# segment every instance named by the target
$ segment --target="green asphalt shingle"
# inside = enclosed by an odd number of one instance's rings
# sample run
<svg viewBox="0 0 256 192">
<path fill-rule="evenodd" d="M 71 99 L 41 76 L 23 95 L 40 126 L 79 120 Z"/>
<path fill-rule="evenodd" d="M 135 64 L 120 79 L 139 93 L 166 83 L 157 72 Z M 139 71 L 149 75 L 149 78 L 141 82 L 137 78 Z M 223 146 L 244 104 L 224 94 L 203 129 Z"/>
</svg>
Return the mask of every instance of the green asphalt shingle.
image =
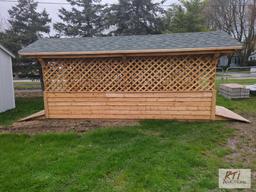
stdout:
<svg viewBox="0 0 256 192">
<path fill-rule="evenodd" d="M 37 41 L 26 47 L 19 52 L 20 54 L 44 52 L 86 52 L 109 51 L 124 51 L 141 50 L 168 49 L 168 50 L 175 49 L 200 48 L 215 48 L 224 47 L 226 48 L 234 46 L 240 46 L 241 44 L 236 40 L 226 33 L 222 32 L 197 32 L 195 33 L 175 33 L 171 34 L 151 35 L 125 36 L 98 37 L 74 38 L 61 38 L 41 39 Z"/>
</svg>

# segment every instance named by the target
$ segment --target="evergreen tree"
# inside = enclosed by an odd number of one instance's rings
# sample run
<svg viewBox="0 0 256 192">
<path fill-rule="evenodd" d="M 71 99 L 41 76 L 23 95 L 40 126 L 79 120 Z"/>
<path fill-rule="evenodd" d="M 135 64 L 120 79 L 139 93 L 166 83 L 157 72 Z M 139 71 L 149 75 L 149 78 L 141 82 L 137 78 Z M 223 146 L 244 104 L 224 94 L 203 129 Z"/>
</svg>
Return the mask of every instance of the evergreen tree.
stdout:
<svg viewBox="0 0 256 192">
<path fill-rule="evenodd" d="M 63 22 L 61 22 L 54 24 L 54 27 L 60 36 L 62 35 L 76 37 L 89 37 L 101 35 L 105 28 L 104 27 L 104 18 L 106 5 L 104 5 L 100 4 L 101 0 L 67 0 L 71 5 L 73 10 L 69 11 L 64 8 L 59 9 L 59 16 Z"/>
<path fill-rule="evenodd" d="M 164 12 L 164 10 L 161 6 L 164 2 L 159 3 L 155 3 L 151 0 L 119 0 L 118 4 L 113 4 L 110 9 L 110 15 L 108 19 L 109 20 L 109 24 L 114 30 L 111 31 L 110 34 L 117 35 L 132 35 L 153 34 L 157 34 L 161 32 L 162 22 L 161 17 Z"/>
<path fill-rule="evenodd" d="M 169 10 L 167 12 L 165 19 L 166 28 L 166 32 L 194 32 L 207 31 L 207 27 L 205 18 L 203 12 L 205 5 L 205 1 L 201 0 L 180 0 L 180 4 L 173 4 Z"/>
<path fill-rule="evenodd" d="M 10 19 L 8 21 L 10 25 L 9 29 L 2 33 L 0 33 L 0 43 L 1 43 L 16 55 L 20 49 L 30 44 L 35 41 L 45 33 L 49 33 L 50 29 L 49 22 L 50 24 L 51 19 L 49 19 L 49 16 L 45 10 L 41 12 L 37 12 L 37 8 L 38 4 L 33 0 L 18 0 L 18 3 L 9 10 Z M 20 57 L 16 57 L 13 68 L 14 72 L 15 73 L 19 72 L 26 76 L 30 75 L 30 77 L 37 75 L 39 69 L 39 65 L 32 65 L 31 60 Z M 30 63 L 28 65 L 19 65 L 21 61 Z"/>
<path fill-rule="evenodd" d="M 45 10 L 41 12 L 37 12 L 37 8 L 38 4 L 32 0 L 18 0 L 18 4 L 12 7 L 9 11 L 10 19 L 8 20 L 10 27 L 5 33 L 4 38 L 1 39 L 2 43 L 10 49 L 13 53 L 17 54 L 17 51 L 26 46 L 30 44 L 39 38 L 44 33 L 49 33 L 50 27 L 48 24 L 51 20 L 49 16 Z"/>
</svg>

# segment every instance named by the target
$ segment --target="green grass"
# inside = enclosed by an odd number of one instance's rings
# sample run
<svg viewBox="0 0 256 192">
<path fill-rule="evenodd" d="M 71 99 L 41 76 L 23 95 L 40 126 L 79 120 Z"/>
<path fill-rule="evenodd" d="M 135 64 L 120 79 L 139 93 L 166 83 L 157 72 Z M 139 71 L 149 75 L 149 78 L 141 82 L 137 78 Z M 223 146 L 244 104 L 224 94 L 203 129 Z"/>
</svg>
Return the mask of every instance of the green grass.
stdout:
<svg viewBox="0 0 256 192">
<path fill-rule="evenodd" d="M 18 90 L 22 90 L 26 89 L 24 90 L 29 89 L 27 90 L 32 89 L 41 89 L 41 83 L 37 81 L 33 82 L 15 82 L 14 85 L 15 89 Z"/>
<path fill-rule="evenodd" d="M 82 134 L 68 133 L 64 134 L 26 135 L 0 135 L 0 191 L 22 191 L 26 192 L 55 191 L 72 191 L 76 192 L 83 191 L 107 192 L 118 191 L 124 192 L 149 191 L 155 192 L 180 191 L 207 191 L 218 188 L 218 168 L 227 166 L 222 161 L 223 156 L 230 151 L 222 146 L 227 142 L 227 138 L 232 134 L 232 129 L 225 128 L 226 123 L 215 122 L 191 123 L 168 121 L 143 121 L 140 126 L 130 127 L 99 129 Z"/>
<path fill-rule="evenodd" d="M 218 190 L 218 169 L 234 166 L 223 162 L 223 157 L 231 151 L 224 146 L 234 130 L 228 127 L 226 122 L 186 122 L 164 121 L 143 121 L 139 126 L 129 127 L 97 129 L 83 134 L 70 133 L 60 134 L 55 133 L 49 134 L 26 135 L 0 134 L 0 191 L 49 192 L 54 191 L 86 191 L 105 192 L 120 191 L 125 192 L 148 191 L 152 192 L 181 191 L 203 191 Z M 43 107 L 42 98 L 16 98 L 17 109 L 0 114 L 0 124 L 8 125 L 20 118 L 42 109 Z M 256 97 L 242 100 L 228 100 L 218 95 L 217 104 L 227 107 L 238 112 L 256 113 Z M 224 81 L 246 84 L 253 84 L 255 80 L 246 80 Z M 217 81 L 217 85 L 224 82 Z"/>
<path fill-rule="evenodd" d="M 37 97 L 33 98 L 16 98 L 16 108 L 12 110 L 2 113 L 0 113 L 0 125 L 5 126 L 7 126 L 11 124 L 17 120 L 23 117 L 27 116 L 43 109 L 43 99 L 40 97 Z"/>
<path fill-rule="evenodd" d="M 217 105 L 220 105 L 225 107 L 236 112 L 241 113 L 245 113 L 256 114 L 256 96 L 252 96 L 248 99 L 235 99 L 231 100 L 227 99 L 220 95 L 218 95 L 217 98 Z M 238 83 L 244 85 L 256 84 L 256 79 L 230 79 L 228 80 L 218 80 L 216 81 L 217 89 L 221 83 Z"/>
<path fill-rule="evenodd" d="M 22 84 L 35 85 L 40 85 L 40 81 L 30 81 L 26 82 L 14 82 L 14 84 L 18 85 Z"/>
<path fill-rule="evenodd" d="M 216 82 L 217 88 L 220 84 L 227 83 L 236 83 L 244 85 L 247 85 L 256 84 L 256 79 L 228 79 L 224 80 L 218 79 Z"/>
<path fill-rule="evenodd" d="M 245 113 L 249 114 L 254 115 L 256 114 L 256 96 L 252 96 L 248 99 L 239 99 L 231 100 L 227 99 L 220 95 L 218 95 L 217 98 L 217 105 L 223 106 L 229 109 L 239 113 Z"/>
</svg>

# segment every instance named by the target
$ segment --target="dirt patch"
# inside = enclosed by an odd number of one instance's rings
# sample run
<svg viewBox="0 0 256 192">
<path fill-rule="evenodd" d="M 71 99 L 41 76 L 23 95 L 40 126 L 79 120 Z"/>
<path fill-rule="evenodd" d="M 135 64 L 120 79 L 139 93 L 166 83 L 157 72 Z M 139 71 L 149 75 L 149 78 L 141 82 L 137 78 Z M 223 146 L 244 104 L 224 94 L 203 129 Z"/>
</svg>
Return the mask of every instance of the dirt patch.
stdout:
<svg viewBox="0 0 256 192">
<path fill-rule="evenodd" d="M 35 89 L 37 90 L 15 90 L 15 97 L 41 97 L 43 96 L 43 92 L 39 89 Z"/>
<path fill-rule="evenodd" d="M 21 122 L 14 123 L 11 127 L 5 128 L 1 128 L 0 132 L 15 133 L 22 133 L 31 134 L 49 132 L 69 132 L 67 131 L 84 132 L 93 129 L 101 127 L 115 127 L 134 126 L 139 124 L 139 122 L 137 121 L 123 121 L 105 120 L 107 121 L 99 120 L 84 120 L 76 119 L 72 120 L 56 119 L 48 119 L 42 118 L 37 120 Z"/>
<path fill-rule="evenodd" d="M 233 122 L 228 126 L 235 129 L 234 136 L 230 138 L 227 145 L 232 151 L 232 153 L 226 156 L 225 160 L 232 166 L 232 165 L 236 165 L 240 166 L 236 168 L 248 168 L 252 170 L 252 189 L 256 189 L 256 115 L 241 114 L 252 122 L 249 124 L 245 123 Z M 250 191 L 252 190 L 247 190 Z"/>
</svg>

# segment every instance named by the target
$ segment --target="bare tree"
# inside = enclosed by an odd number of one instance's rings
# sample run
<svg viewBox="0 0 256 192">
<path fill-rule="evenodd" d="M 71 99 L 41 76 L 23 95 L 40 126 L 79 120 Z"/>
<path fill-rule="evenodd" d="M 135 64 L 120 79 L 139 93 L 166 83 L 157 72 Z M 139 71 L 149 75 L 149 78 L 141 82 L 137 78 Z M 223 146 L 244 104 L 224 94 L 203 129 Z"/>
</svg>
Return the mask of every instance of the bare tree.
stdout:
<svg viewBox="0 0 256 192">
<path fill-rule="evenodd" d="M 246 64 L 251 53 L 253 52 L 255 44 L 256 12 L 256 0 L 209 0 L 206 8 L 205 13 L 207 17 L 208 23 L 209 28 L 213 30 L 222 30 L 226 32 L 242 43 L 243 43 L 243 49 L 240 53 L 241 59 L 241 64 L 245 65 Z"/>
<path fill-rule="evenodd" d="M 4 30 L 4 20 L 1 16 L 0 14 L 0 32 L 3 32 Z"/>
</svg>

